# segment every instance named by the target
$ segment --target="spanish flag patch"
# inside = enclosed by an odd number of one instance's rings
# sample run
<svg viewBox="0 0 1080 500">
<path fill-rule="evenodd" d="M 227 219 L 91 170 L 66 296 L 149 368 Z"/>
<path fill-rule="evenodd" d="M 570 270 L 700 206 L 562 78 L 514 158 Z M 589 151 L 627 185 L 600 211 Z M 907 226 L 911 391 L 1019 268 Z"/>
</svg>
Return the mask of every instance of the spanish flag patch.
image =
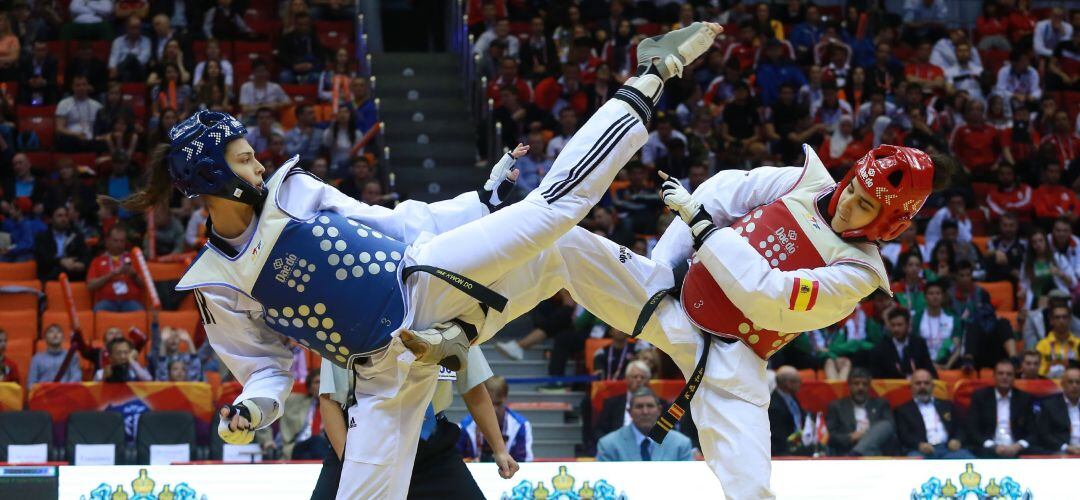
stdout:
<svg viewBox="0 0 1080 500">
<path fill-rule="evenodd" d="M 791 294 L 789 302 L 789 309 L 795 311 L 809 311 L 814 307 L 818 293 L 820 282 L 801 278 L 794 278 L 793 288 Z"/>
</svg>

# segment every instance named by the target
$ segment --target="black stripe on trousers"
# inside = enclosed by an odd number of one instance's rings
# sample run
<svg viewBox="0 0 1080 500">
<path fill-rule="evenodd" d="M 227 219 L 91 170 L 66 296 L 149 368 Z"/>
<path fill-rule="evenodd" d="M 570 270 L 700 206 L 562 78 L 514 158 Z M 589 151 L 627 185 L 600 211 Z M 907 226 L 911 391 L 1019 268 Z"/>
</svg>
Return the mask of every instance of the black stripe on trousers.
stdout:
<svg viewBox="0 0 1080 500">
<path fill-rule="evenodd" d="M 596 166 L 606 159 L 606 158 L 633 127 L 637 118 L 632 117 L 629 122 L 621 126 L 617 136 L 613 138 L 609 137 L 610 143 L 603 145 L 606 149 L 595 158 L 595 161 L 591 161 L 584 171 L 572 179 L 568 177 L 566 180 L 571 182 L 563 187 L 553 196 L 547 199 L 548 203 L 553 203 L 570 192 L 595 170 Z"/>
<path fill-rule="evenodd" d="M 594 144 L 590 150 L 581 158 L 575 166 L 571 168 L 566 178 L 556 182 L 547 189 L 543 194 L 544 198 L 550 203 L 553 200 L 549 199 L 567 183 L 577 176 L 580 170 L 603 146 L 604 141 L 612 134 L 628 120 L 633 120 L 632 116 L 628 114 L 623 117 L 610 124 L 608 128 Z"/>
</svg>

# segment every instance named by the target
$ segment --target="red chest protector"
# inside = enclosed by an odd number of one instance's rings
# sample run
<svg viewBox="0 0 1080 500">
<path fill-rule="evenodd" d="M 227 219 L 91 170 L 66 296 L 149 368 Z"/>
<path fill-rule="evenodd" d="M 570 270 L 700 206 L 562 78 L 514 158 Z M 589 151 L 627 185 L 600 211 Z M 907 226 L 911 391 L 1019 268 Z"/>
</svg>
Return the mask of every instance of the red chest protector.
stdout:
<svg viewBox="0 0 1080 500">
<path fill-rule="evenodd" d="M 749 320 L 728 298 L 701 261 L 694 262 L 690 267 L 683 284 L 681 295 L 683 307 L 689 318 L 702 329 L 716 335 L 742 340 L 763 359 L 767 359 L 786 343 L 795 338 L 796 333 L 783 333 L 762 329 Z M 746 239 L 774 268 L 786 271 L 826 266 L 826 262 L 806 234 L 782 197 L 756 209 L 730 226 Z M 803 290 L 794 290 L 792 303 L 798 303 L 806 310 L 812 308 L 817 295 L 816 284 L 806 283 Z M 812 214 L 804 213 L 808 223 L 823 228 L 826 223 Z"/>
</svg>

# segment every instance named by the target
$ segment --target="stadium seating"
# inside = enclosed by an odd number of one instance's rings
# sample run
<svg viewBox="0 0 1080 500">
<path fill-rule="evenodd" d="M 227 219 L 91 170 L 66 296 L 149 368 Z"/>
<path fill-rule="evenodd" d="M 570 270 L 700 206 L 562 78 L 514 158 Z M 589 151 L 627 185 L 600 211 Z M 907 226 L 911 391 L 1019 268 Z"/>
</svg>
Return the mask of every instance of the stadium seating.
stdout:
<svg viewBox="0 0 1080 500">
<path fill-rule="evenodd" d="M 188 444 L 190 448 L 190 459 L 194 460 L 202 458 L 200 450 L 196 445 L 195 419 L 191 413 L 175 411 L 146 411 L 139 416 L 135 442 L 136 450 L 136 463 L 144 465 L 150 464 L 151 452 L 151 446 L 156 445 Z"/>
<path fill-rule="evenodd" d="M 37 269 L 35 261 L 31 260 L 30 261 L 15 263 L 0 263 L 0 281 L 20 281 L 33 280 L 37 279 Z"/>
<path fill-rule="evenodd" d="M 112 444 L 115 448 L 115 464 L 122 464 L 127 463 L 124 418 L 121 413 L 112 411 L 75 411 L 68 416 L 66 438 L 66 460 L 77 465 L 76 459 L 76 447 L 81 444 L 88 445 Z"/>
<path fill-rule="evenodd" d="M 16 411 L 12 412 L 0 412 L 0 462 L 6 462 L 8 458 L 8 445 L 20 445 L 47 444 L 49 451 L 49 458 L 53 457 L 52 445 L 53 441 L 52 421 L 50 415 L 43 411 Z"/>
</svg>

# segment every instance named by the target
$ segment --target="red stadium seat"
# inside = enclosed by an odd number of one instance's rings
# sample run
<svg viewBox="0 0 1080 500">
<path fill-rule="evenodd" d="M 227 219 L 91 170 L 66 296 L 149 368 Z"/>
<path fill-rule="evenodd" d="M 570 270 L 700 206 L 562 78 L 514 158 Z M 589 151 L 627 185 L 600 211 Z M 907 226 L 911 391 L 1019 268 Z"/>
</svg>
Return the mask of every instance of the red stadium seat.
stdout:
<svg viewBox="0 0 1080 500">
<path fill-rule="evenodd" d="M 0 97 L 8 99 L 8 101 L 12 103 L 19 102 L 18 97 L 19 85 L 17 81 L 11 80 L 13 81 L 6 81 L 0 82 Z"/>
<path fill-rule="evenodd" d="M 834 400 L 849 396 L 849 390 L 846 382 L 842 381 L 832 381 L 804 380 L 799 391 L 796 395 L 801 406 L 808 412 L 825 412 L 829 403 Z"/>
<path fill-rule="evenodd" d="M 55 117 L 56 111 L 56 105 L 44 106 L 33 106 L 19 105 L 16 109 L 16 113 L 19 118 L 38 117 Z"/>
<path fill-rule="evenodd" d="M 71 159 L 76 168 L 83 166 L 86 166 L 97 170 L 97 165 L 98 155 L 94 153 L 84 153 L 62 154 L 61 152 L 60 157 L 66 157 Z"/>
<path fill-rule="evenodd" d="M 42 315 L 41 326 L 42 331 L 49 326 L 53 324 L 59 324 L 64 330 L 66 335 L 71 333 L 73 328 L 68 311 L 48 310 Z M 96 340 L 94 328 L 94 313 L 88 309 L 76 312 L 84 338 L 88 341 Z"/>
<path fill-rule="evenodd" d="M 113 327 L 117 327 L 125 333 L 132 327 L 136 327 L 145 332 L 149 332 L 148 321 L 148 314 L 144 311 L 126 312 L 122 313 L 110 312 L 98 312 L 94 313 L 95 318 L 94 323 L 95 334 L 94 338 L 99 339 L 103 339 L 106 331 Z"/>
<path fill-rule="evenodd" d="M 1018 379 L 1014 381 L 1016 388 L 1027 392 L 1036 398 L 1043 398 L 1062 392 L 1061 388 L 1056 380 L 1042 379 L 1033 380 L 1025 379 Z"/>
<path fill-rule="evenodd" d="M 25 152 L 25 153 L 33 168 L 45 171 L 51 171 L 54 166 L 54 156 L 52 152 L 36 151 Z"/>
<path fill-rule="evenodd" d="M 954 385 L 952 401 L 961 411 L 965 412 L 970 405 L 972 394 L 977 390 L 984 387 L 992 387 L 995 383 L 991 380 L 978 380 L 968 379 L 959 381 Z"/>
<path fill-rule="evenodd" d="M 29 310 L 36 311 L 39 303 L 39 296 L 32 293 L 5 293 L 0 295 L 0 310 L 5 311 L 14 311 Z M 0 281 L 0 286 L 24 287 L 40 291 L 41 289 L 41 283 L 35 279 L 33 280 L 8 280 Z"/>
<path fill-rule="evenodd" d="M 282 84 L 281 87 L 297 105 L 302 104 L 314 104 L 318 102 L 318 87 L 314 84 Z"/>
<path fill-rule="evenodd" d="M 275 19 L 268 19 L 254 18 L 247 22 L 248 26 L 259 36 L 266 39 L 271 45 L 275 45 L 282 32 L 282 22 Z M 242 54 L 238 49 L 235 53 Z"/>
<path fill-rule="evenodd" d="M 17 365 L 19 372 L 19 383 L 26 388 L 27 379 L 33 354 L 35 339 L 31 338 L 12 338 L 9 336 L 5 357 L 8 358 Z"/>
<path fill-rule="evenodd" d="M 0 263 L 0 281 L 27 280 L 33 280 L 37 279 L 37 273 L 36 262 L 32 260 L 30 261 L 15 263 Z"/>
<path fill-rule="evenodd" d="M 159 311 L 158 318 L 159 328 L 170 327 L 176 329 L 183 329 L 193 336 L 200 320 L 198 313 L 195 311 Z"/>
<path fill-rule="evenodd" d="M 206 60 L 206 47 L 208 42 L 204 40 L 197 40 L 192 43 L 192 48 L 194 60 L 201 62 Z M 228 61 L 232 61 L 234 52 L 233 47 L 233 42 L 229 40 L 218 40 L 218 43 L 222 58 Z"/>
<path fill-rule="evenodd" d="M 66 312 L 68 307 L 59 281 L 47 281 L 44 288 L 47 302 L 46 309 L 49 311 L 59 311 Z M 77 311 L 88 311 L 92 310 L 92 297 L 85 282 L 70 282 L 75 307 Z"/>
<path fill-rule="evenodd" d="M 20 116 L 19 121 L 19 127 L 22 132 L 31 131 L 37 135 L 40 145 L 40 150 L 51 150 L 54 144 L 55 124 L 55 118 L 52 116 L 32 116 L 28 117 Z"/>
<path fill-rule="evenodd" d="M 27 339 L 32 341 L 38 337 L 38 320 L 36 311 L 29 309 L 14 311 L 0 311 L 0 327 L 7 332 L 9 342 L 15 339 Z M 8 350 L 10 353 L 10 345 Z"/>
<path fill-rule="evenodd" d="M 263 58 L 268 63 L 272 62 L 273 49 L 270 42 L 235 41 L 234 44 L 234 51 L 237 56 L 236 59 L 241 59 L 245 56 L 249 59 Z M 235 66 L 235 61 L 231 61 L 233 62 Z"/>
<path fill-rule="evenodd" d="M 880 379 L 871 381 L 871 389 L 874 394 L 887 400 L 892 408 L 894 409 L 912 398 L 910 388 L 910 382 L 902 379 Z M 934 380 L 933 396 L 942 399 L 950 399 L 950 394 L 949 387 L 941 380 Z"/>
</svg>

